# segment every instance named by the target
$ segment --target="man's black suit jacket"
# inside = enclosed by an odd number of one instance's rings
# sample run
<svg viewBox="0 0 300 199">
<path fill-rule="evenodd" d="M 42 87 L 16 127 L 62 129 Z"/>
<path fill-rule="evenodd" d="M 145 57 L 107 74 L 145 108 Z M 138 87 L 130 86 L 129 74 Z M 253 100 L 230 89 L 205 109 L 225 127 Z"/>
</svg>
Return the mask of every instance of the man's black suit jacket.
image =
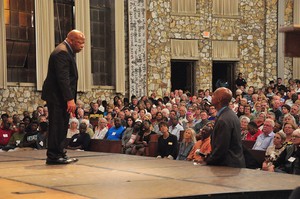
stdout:
<svg viewBox="0 0 300 199">
<path fill-rule="evenodd" d="M 233 167 L 237 167 L 241 168 L 245 167 L 245 161 L 243 153 L 241 137 L 241 133 L 240 122 L 237 116 L 230 108 L 226 107 L 221 113 L 216 120 L 213 132 L 211 136 L 211 142 L 212 150 L 210 155 L 207 160 L 207 164 L 212 165 L 228 166 Z"/>
<path fill-rule="evenodd" d="M 72 51 L 65 41 L 56 47 L 54 51 L 50 55 L 48 66 L 48 73 L 43 85 L 42 92 L 42 99 L 46 101 L 47 103 L 51 103 L 59 105 L 66 105 L 66 102 L 73 99 L 76 102 L 77 89 L 78 73 L 74 55 Z"/>
</svg>

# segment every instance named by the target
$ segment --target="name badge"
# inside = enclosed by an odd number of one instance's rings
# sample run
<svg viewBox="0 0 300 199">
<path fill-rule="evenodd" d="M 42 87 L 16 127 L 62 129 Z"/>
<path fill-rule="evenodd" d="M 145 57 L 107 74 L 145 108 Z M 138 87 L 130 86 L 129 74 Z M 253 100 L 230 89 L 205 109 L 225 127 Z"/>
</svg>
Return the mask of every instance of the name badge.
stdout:
<svg viewBox="0 0 300 199">
<path fill-rule="evenodd" d="M 296 159 L 297 158 L 291 157 L 287 160 L 290 162 L 294 162 Z"/>
<path fill-rule="evenodd" d="M 76 138 L 72 141 L 75 142 L 77 141 L 77 138 Z"/>
<path fill-rule="evenodd" d="M 257 144 L 257 146 L 261 146 L 262 142 L 257 142 L 256 146 Z"/>
<path fill-rule="evenodd" d="M 173 145 L 173 143 L 172 142 L 168 142 L 168 145 Z"/>
<path fill-rule="evenodd" d="M 3 137 L 6 138 L 8 137 L 8 134 L 3 134 Z"/>
</svg>

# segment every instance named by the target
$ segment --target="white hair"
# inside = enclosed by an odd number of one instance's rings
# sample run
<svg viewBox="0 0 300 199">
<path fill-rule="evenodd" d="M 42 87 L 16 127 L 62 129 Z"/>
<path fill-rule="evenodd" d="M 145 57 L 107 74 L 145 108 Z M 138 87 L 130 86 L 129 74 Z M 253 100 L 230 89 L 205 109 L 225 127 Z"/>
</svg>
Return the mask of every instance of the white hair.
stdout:
<svg viewBox="0 0 300 199">
<path fill-rule="evenodd" d="M 85 123 L 87 126 L 88 128 L 90 124 L 89 120 L 85 119 L 83 119 L 82 118 L 81 123 Z"/>
<path fill-rule="evenodd" d="M 69 121 L 70 126 L 72 122 L 73 124 L 73 122 L 77 124 L 77 126 L 79 126 L 79 122 L 77 118 L 71 118 Z"/>
</svg>

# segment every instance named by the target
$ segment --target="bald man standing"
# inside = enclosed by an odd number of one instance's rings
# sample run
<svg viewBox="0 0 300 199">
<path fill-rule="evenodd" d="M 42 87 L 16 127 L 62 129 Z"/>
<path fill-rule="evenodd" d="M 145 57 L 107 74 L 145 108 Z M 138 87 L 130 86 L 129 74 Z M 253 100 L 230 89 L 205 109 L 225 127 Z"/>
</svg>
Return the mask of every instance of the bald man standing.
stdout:
<svg viewBox="0 0 300 199">
<path fill-rule="evenodd" d="M 220 87 L 214 92 L 212 96 L 212 103 L 218 111 L 212 135 L 211 136 L 211 142 L 212 150 L 210 154 L 204 159 L 208 165 L 214 165 L 234 167 L 242 168 L 245 167 L 245 161 L 243 153 L 239 120 L 237 116 L 228 106 L 232 98 L 232 92 L 228 89 L 224 87 Z"/>
<path fill-rule="evenodd" d="M 85 41 L 85 36 L 81 31 L 75 30 L 71 30 L 68 34 L 66 39 L 56 47 L 54 51 L 51 53 L 48 64 L 48 72 L 42 88 L 42 99 L 46 101 L 48 109 L 49 115 L 48 145 L 46 164 L 50 165 L 53 164 L 67 164 L 78 161 L 76 158 L 68 158 L 64 149 L 64 142 L 66 137 L 70 114 L 75 114 L 76 104 L 78 74 L 77 67 L 75 60 L 75 54 L 80 52 L 83 49 Z"/>
</svg>

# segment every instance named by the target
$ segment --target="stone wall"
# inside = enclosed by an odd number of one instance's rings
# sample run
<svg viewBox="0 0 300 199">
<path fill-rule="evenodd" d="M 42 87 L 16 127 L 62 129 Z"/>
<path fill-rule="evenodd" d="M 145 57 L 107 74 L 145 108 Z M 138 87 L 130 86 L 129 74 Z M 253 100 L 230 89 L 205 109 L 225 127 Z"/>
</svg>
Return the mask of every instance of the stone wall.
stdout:
<svg viewBox="0 0 300 199">
<path fill-rule="evenodd" d="M 41 98 L 41 92 L 36 91 L 36 87 L 25 86 L 27 87 L 21 86 L 9 86 L 6 90 L 0 89 L 0 114 L 4 113 L 8 113 L 10 115 L 17 113 L 18 114 L 22 114 L 27 109 L 30 113 L 38 107 L 36 106 L 42 105 L 42 107 L 45 103 Z M 100 99 L 105 100 L 109 103 L 113 103 L 113 97 L 117 94 L 112 90 L 94 89 L 90 92 L 82 93 L 78 93 L 78 99 L 84 102 L 86 107 L 89 107 L 90 102 L 95 101 L 100 98 Z"/>
<path fill-rule="evenodd" d="M 148 11 L 148 78 L 149 88 L 148 93 L 155 89 L 160 96 L 166 90 L 171 90 L 170 77 L 171 64 L 170 45 L 170 39 L 199 39 L 199 59 L 196 69 L 196 89 L 203 88 L 201 89 L 212 88 L 212 53 L 211 44 L 213 40 L 231 40 L 239 42 L 239 61 L 236 66 L 236 74 L 242 72 L 250 85 L 257 87 L 261 87 L 270 81 L 277 78 L 277 0 L 272 0 L 268 1 L 262 0 L 240 0 L 240 16 L 236 17 L 221 17 L 212 15 L 212 0 L 197 0 L 197 13 L 189 15 L 177 15 L 170 12 L 171 8 L 171 0 L 149 0 Z M 284 81 L 287 85 L 287 79 L 291 78 L 292 64 L 292 59 L 286 57 L 284 66 L 285 72 Z M 285 22 L 290 25 L 292 21 L 292 0 L 286 1 Z M 202 37 L 202 31 L 210 31 L 211 37 L 207 39 Z"/>
</svg>

